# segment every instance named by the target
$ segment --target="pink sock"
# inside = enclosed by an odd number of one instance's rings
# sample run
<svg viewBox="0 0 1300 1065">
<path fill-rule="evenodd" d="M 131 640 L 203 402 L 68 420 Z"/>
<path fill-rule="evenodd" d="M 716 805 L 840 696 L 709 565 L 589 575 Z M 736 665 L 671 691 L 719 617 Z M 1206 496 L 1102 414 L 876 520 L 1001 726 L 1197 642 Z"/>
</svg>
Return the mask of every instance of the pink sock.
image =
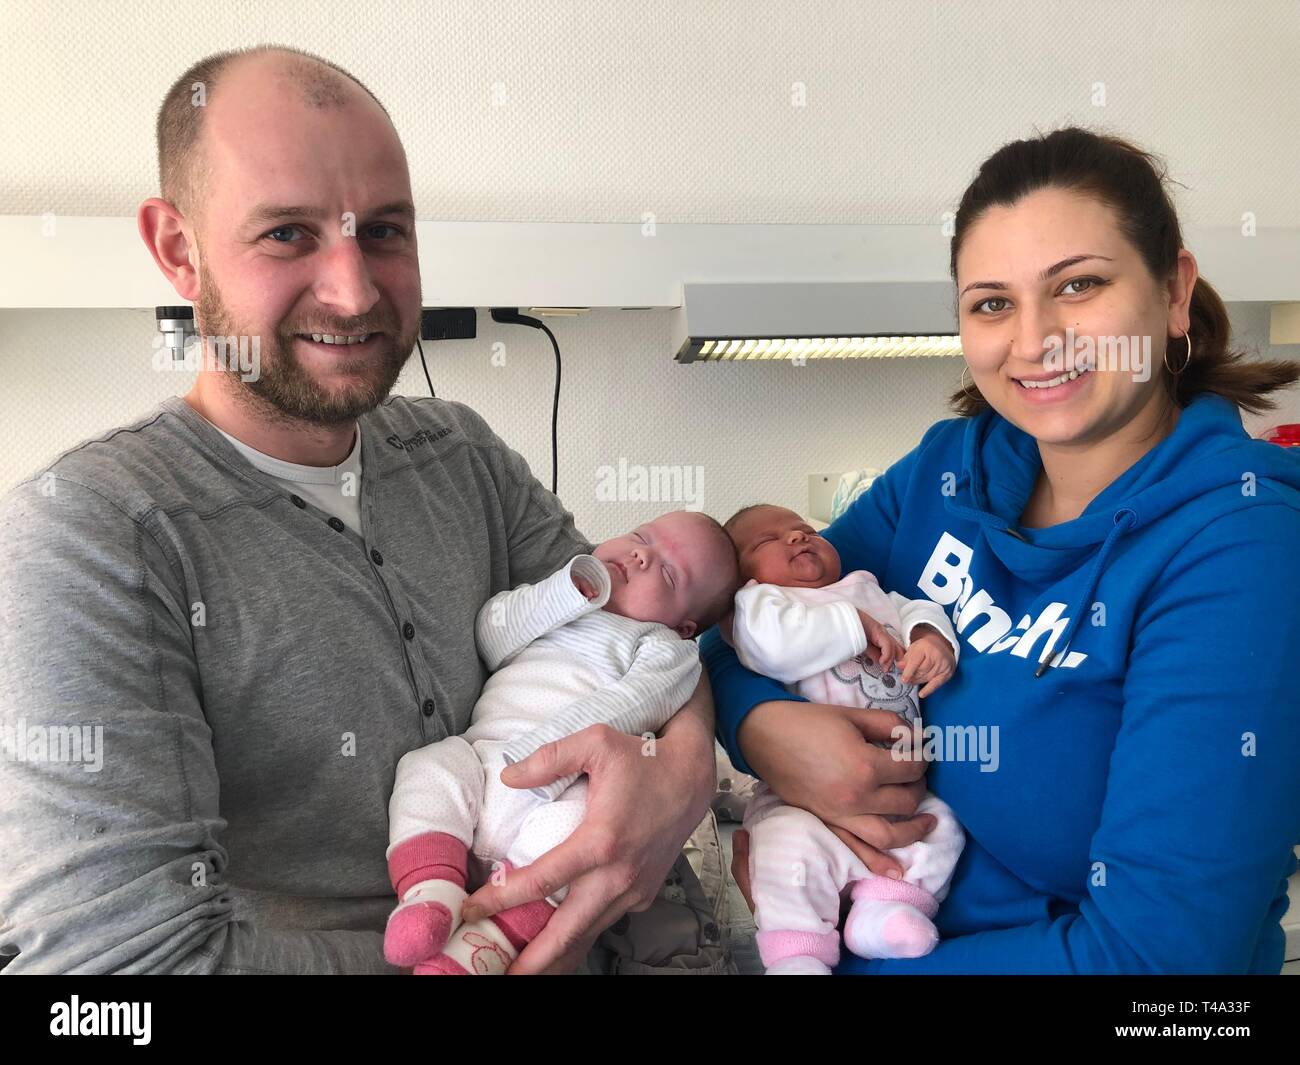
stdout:
<svg viewBox="0 0 1300 1065">
<path fill-rule="evenodd" d="M 448 939 L 441 953 L 431 959 L 414 966 L 414 975 L 502 975 L 525 947 L 545 926 L 556 908 L 543 900 L 536 900 L 459 926 Z"/>
<path fill-rule="evenodd" d="M 389 876 L 400 901 L 386 925 L 384 947 L 386 959 L 393 965 L 407 966 L 426 961 L 438 954 L 459 922 L 460 905 L 465 895 L 467 848 L 460 840 L 446 833 L 429 832 L 404 841 L 389 856 Z"/>
<path fill-rule="evenodd" d="M 488 918 L 500 928 L 518 953 L 543 930 L 555 911 L 555 907 L 544 900 L 536 900 L 507 909 Z"/>
<path fill-rule="evenodd" d="M 940 940 L 931 919 L 938 912 L 938 902 L 930 893 L 914 884 L 882 877 L 870 877 L 856 882 L 851 893 L 853 904 L 843 929 L 844 944 L 850 951 L 862 958 L 912 958 L 928 954 Z"/>
<path fill-rule="evenodd" d="M 854 904 L 845 923 L 843 934 L 846 947 L 855 954 L 864 958 L 916 958 L 929 953 L 938 942 L 938 934 L 932 922 L 913 906 L 903 902 L 880 902 L 866 900 Z"/>
</svg>

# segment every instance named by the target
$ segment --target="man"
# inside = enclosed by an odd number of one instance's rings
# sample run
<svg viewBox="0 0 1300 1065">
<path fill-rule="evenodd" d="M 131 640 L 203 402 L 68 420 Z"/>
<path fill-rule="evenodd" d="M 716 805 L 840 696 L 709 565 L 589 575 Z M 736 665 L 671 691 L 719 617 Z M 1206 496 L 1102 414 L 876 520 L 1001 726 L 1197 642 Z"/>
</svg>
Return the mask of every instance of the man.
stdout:
<svg viewBox="0 0 1300 1065">
<path fill-rule="evenodd" d="M 202 335 L 243 341 L 257 365 L 209 360 L 188 396 L 170 398 L 143 419 L 75 448 L 8 494 L 1 509 L 0 722 L 9 727 L 12 755 L 1 762 L 0 955 L 15 955 L 8 972 L 394 972 L 382 956 L 383 922 L 395 902 L 385 866 L 388 796 L 403 753 L 464 729 L 485 676 L 473 639 L 476 610 L 497 590 L 540 579 L 590 547 L 568 513 L 475 413 L 458 403 L 388 397 L 418 333 L 421 299 L 412 199 L 404 150 L 386 112 L 366 88 L 331 63 L 288 49 L 264 48 L 209 57 L 186 72 L 170 90 L 157 121 L 162 195 L 141 204 L 138 227 L 158 265 L 181 297 L 194 302 Z M 601 931 L 626 914 L 664 903 L 657 894 L 688 836 L 706 812 L 714 778 L 711 700 L 704 682 L 644 758 L 641 739 L 590 728 L 519 763 L 508 783 L 529 788 L 576 771 L 591 775 L 588 817 L 566 843 L 470 900 L 487 913 L 572 887 L 547 929 L 518 957 L 514 972 L 569 971 L 580 965 Z M 68 745 L 81 737 L 100 752 L 97 769 Z M 632 942 L 639 913 L 618 930 Z M 714 927 L 704 946 L 718 954 Z"/>
</svg>

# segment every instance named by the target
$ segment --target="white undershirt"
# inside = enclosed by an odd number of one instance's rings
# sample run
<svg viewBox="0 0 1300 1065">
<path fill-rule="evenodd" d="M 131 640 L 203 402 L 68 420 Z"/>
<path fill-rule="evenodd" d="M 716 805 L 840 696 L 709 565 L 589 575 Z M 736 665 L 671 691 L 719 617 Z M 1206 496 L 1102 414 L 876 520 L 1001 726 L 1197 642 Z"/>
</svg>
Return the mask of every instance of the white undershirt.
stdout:
<svg viewBox="0 0 1300 1065">
<path fill-rule="evenodd" d="M 217 427 L 220 432 L 258 469 L 279 481 L 290 494 L 295 494 L 327 513 L 337 517 L 348 527 L 361 535 L 360 498 L 362 468 L 361 437 L 358 425 L 352 450 L 344 461 L 337 466 L 321 467 L 291 463 L 260 452 Z"/>
</svg>

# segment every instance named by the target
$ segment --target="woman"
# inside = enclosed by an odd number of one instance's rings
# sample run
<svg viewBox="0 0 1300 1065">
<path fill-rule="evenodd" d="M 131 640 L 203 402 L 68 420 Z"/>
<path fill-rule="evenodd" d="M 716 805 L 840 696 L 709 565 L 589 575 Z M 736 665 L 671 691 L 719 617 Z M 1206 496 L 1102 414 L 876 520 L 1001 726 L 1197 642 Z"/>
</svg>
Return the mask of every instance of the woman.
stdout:
<svg viewBox="0 0 1300 1065">
<path fill-rule="evenodd" d="M 1300 637 L 1300 460 L 1276 446 L 1248 439 L 1237 411 L 1271 408 L 1266 395 L 1300 378 L 1296 364 L 1245 361 L 1231 352 L 1224 304 L 1198 273 L 1153 158 L 1122 140 L 1067 128 L 1004 147 L 985 162 L 960 203 L 950 255 L 970 382 L 952 398 L 960 417 L 936 424 L 825 532 L 848 570 L 870 569 L 885 589 L 929 597 L 948 608 L 963 645 L 956 677 L 926 701 L 926 726 L 945 739 L 928 771 L 928 787 L 953 808 L 968 842 L 936 922 L 943 941 L 921 959 L 864 961 L 848 955 L 837 971 L 870 973 L 1279 972 L 1285 947 L 1279 923 L 1300 830 L 1300 704 L 1291 667 Z M 719 732 L 733 759 L 766 781 L 782 799 L 818 814 L 879 874 L 899 868 L 885 850 L 912 842 L 929 830 L 928 818 L 894 822 L 881 815 L 913 814 L 924 785 L 918 767 L 870 744 L 888 738 L 897 719 L 883 711 L 802 705 L 775 682 L 746 671 L 714 629 L 702 643 L 718 708 Z"/>
</svg>

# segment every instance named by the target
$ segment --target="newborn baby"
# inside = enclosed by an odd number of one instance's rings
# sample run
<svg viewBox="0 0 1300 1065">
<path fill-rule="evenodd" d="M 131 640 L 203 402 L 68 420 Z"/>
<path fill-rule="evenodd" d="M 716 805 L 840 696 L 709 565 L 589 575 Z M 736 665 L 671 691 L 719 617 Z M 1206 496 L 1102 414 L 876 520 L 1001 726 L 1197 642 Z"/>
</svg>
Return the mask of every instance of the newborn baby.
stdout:
<svg viewBox="0 0 1300 1065">
<path fill-rule="evenodd" d="M 946 682 L 955 669 L 959 643 L 946 616 L 936 603 L 884 593 L 873 575 L 863 570 L 842 575 L 838 552 L 794 512 L 762 504 L 739 511 L 726 525 L 739 554 L 743 587 L 735 594 L 734 615 L 719 626 L 745 667 L 783 682 L 788 689 L 816 703 L 891 709 L 907 722 L 920 726 L 919 699 Z M 906 870 L 900 881 L 875 876 L 840 839 L 813 814 L 784 804 L 765 785 L 759 785 L 746 810 L 744 824 L 750 835 L 749 869 L 759 952 L 768 974 L 826 974 L 839 960 L 838 926 L 842 897 L 847 892 L 853 902 L 843 930 L 845 946 L 864 958 L 913 957 L 928 953 L 939 940 L 932 920 L 947 893 L 954 867 L 964 844 L 964 834 L 948 806 L 928 793 L 917 810 L 935 816 L 939 824 L 922 841 L 890 852 Z"/>
<path fill-rule="evenodd" d="M 413 967 L 417 974 L 501 974 L 545 925 L 567 891 L 464 924 L 459 916 L 466 892 L 469 852 L 493 874 L 530 863 L 568 837 L 585 816 L 587 780 L 575 775 L 533 790 L 513 789 L 500 782 L 501 769 L 547 744 L 599 722 L 632 735 L 656 733 L 693 693 L 701 671 L 694 636 L 729 611 L 739 577 L 734 546 L 720 524 L 704 514 L 682 511 L 666 514 L 575 559 L 544 581 L 496 594 L 480 610 L 475 628 L 480 655 L 492 673 L 475 705 L 468 730 L 406 754 L 398 764 L 390 809 L 389 874 L 399 901 L 386 926 L 385 955 L 392 964 Z"/>
</svg>

